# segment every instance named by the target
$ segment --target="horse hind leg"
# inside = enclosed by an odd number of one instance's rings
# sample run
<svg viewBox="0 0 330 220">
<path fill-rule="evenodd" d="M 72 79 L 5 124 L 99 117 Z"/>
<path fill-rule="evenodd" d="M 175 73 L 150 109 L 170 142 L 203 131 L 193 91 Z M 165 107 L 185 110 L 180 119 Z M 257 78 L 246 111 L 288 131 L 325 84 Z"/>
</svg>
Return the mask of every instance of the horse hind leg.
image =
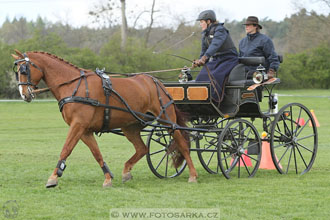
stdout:
<svg viewBox="0 0 330 220">
<path fill-rule="evenodd" d="M 113 174 L 111 172 L 107 165 L 104 161 L 101 153 L 99 149 L 98 145 L 92 132 L 89 132 L 82 135 L 81 139 L 89 148 L 93 155 L 95 159 L 99 164 L 101 168 L 103 171 L 105 178 L 103 185 L 103 187 L 111 187 L 112 185 Z"/>
<path fill-rule="evenodd" d="M 177 168 L 181 165 L 184 159 L 185 159 L 188 166 L 190 175 L 188 181 L 189 182 L 197 182 L 197 173 L 192 161 L 189 148 L 190 146 L 189 133 L 183 130 L 174 130 L 172 135 L 174 140 L 171 147 L 170 145 L 171 150 L 175 150 L 180 153 L 176 155 L 173 161 L 173 165 Z M 185 117 L 174 105 L 173 108 L 169 108 L 167 111 L 168 116 L 172 122 L 176 122 L 179 126 L 184 127 L 186 127 L 186 122 Z"/>
<path fill-rule="evenodd" d="M 133 177 L 130 172 L 135 164 L 145 155 L 147 154 L 148 150 L 148 149 L 144 143 L 140 135 L 140 130 L 141 132 L 142 126 L 140 125 L 133 125 L 133 126 L 122 128 L 122 130 L 126 137 L 134 146 L 136 151 L 134 155 L 125 163 L 124 168 L 122 174 L 122 181 L 125 182 L 131 180 Z"/>
<path fill-rule="evenodd" d="M 185 159 L 189 169 L 189 177 L 188 182 L 197 182 L 197 173 L 190 156 L 189 147 L 189 137 L 188 135 L 186 136 L 181 133 L 183 132 L 179 130 L 175 130 L 173 133 L 173 137 L 174 141 L 172 144 L 173 144 L 173 149 L 177 150 L 182 154 L 177 155 L 173 162 L 174 162 L 174 166 L 177 168 L 178 167 L 182 164 L 183 160 Z"/>
</svg>

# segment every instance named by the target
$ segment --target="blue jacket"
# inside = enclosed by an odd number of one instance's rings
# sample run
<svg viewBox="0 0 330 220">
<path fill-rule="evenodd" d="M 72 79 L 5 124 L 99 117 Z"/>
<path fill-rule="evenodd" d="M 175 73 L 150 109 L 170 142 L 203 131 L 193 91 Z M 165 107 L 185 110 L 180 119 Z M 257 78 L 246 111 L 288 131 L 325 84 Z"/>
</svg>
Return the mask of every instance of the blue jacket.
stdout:
<svg viewBox="0 0 330 220">
<path fill-rule="evenodd" d="M 239 46 L 239 57 L 265 57 L 266 61 L 266 62 L 265 66 L 266 70 L 273 69 L 277 71 L 279 67 L 279 62 L 277 53 L 275 51 L 273 43 L 271 39 L 267 36 L 258 32 L 254 34 L 247 34 L 247 36 L 240 41 Z M 248 68 L 251 69 L 253 68 Z"/>
<path fill-rule="evenodd" d="M 211 25 L 208 28 L 202 32 L 202 44 L 200 56 L 201 57 L 204 55 L 208 57 L 215 56 L 231 55 L 235 55 L 238 56 L 237 50 L 232 41 L 228 31 L 223 25 L 223 23 L 215 23 Z M 208 42 L 211 38 L 211 42 L 209 45 Z M 215 33 L 210 33 L 210 32 L 214 32 Z"/>
</svg>

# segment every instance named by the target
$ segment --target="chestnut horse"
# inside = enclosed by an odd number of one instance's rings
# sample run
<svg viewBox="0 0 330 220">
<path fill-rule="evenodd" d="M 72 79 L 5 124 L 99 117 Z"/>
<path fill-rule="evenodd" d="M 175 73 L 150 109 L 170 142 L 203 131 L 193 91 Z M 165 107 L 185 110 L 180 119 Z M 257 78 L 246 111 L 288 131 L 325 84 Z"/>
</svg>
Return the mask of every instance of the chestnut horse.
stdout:
<svg viewBox="0 0 330 220">
<path fill-rule="evenodd" d="M 48 53 L 35 51 L 23 54 L 15 49 L 17 55 L 11 54 L 15 59 L 15 65 L 18 67 L 16 72 L 20 94 L 23 100 L 29 102 L 35 97 L 33 91 L 42 78 L 49 89 L 58 101 L 66 97 L 71 97 L 76 88 L 75 96 L 85 97 L 88 90 L 89 99 L 98 100 L 101 104 L 106 104 L 106 98 L 102 84 L 102 80 L 95 72 L 79 68 L 54 55 Z M 60 155 L 58 163 L 48 180 L 46 187 L 55 187 L 58 183 L 58 179 L 62 174 L 66 166 L 65 162 L 80 139 L 88 146 L 94 157 L 104 172 L 105 180 L 102 187 L 112 186 L 112 174 L 104 161 L 94 136 L 94 132 L 100 132 L 104 122 L 104 106 L 94 106 L 82 103 L 74 102 L 63 104 L 62 115 L 64 120 L 70 127 L 68 134 Z M 133 111 L 143 113 L 147 113 L 156 116 L 160 115 L 161 119 L 169 121 L 173 124 L 184 125 L 180 120 L 181 117 L 177 116 L 178 112 L 173 104 L 168 105 L 163 113 L 161 112 L 162 106 L 159 102 L 170 103 L 170 97 L 166 93 L 163 85 L 158 81 L 149 75 L 139 74 L 132 77 L 126 78 L 111 78 L 112 85 L 112 89 L 119 94 Z M 107 127 L 110 129 L 120 128 L 123 133 L 130 142 L 134 145 L 136 152 L 124 165 L 122 173 L 122 179 L 124 183 L 132 178 L 131 171 L 133 167 L 149 150 L 141 138 L 140 133 L 145 125 L 130 113 L 116 109 L 112 109 L 110 113 L 111 120 Z M 169 128 L 173 138 L 173 147 L 181 159 L 181 162 L 185 159 L 189 168 L 189 182 L 196 182 L 197 174 L 189 153 L 189 144 L 181 130 L 173 129 Z M 112 94 L 110 97 L 109 105 L 125 109 L 128 109 L 119 98 Z M 81 81 L 81 72 L 83 71 L 86 76 Z M 181 165 L 174 163 L 175 167 Z"/>
</svg>

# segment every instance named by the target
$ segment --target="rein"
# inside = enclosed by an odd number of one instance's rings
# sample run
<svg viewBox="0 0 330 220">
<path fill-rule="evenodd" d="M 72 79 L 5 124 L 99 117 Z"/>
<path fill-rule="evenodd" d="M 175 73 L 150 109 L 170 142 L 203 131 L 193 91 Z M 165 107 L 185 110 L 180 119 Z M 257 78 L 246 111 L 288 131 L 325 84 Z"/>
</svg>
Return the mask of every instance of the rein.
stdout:
<svg viewBox="0 0 330 220">
<path fill-rule="evenodd" d="M 175 71 L 185 69 L 183 68 L 177 68 L 173 69 L 159 70 L 146 72 L 128 73 L 118 73 L 103 71 L 105 73 L 110 75 L 111 76 L 125 76 L 129 77 L 142 74 L 149 74 L 158 73 Z M 55 88 L 61 87 L 61 86 L 69 84 L 81 78 L 81 76 L 79 76 L 75 78 L 57 85 L 56 86 L 39 89 L 32 90 L 32 93 L 35 94 L 39 94 L 50 91 L 50 89 Z M 85 74 L 86 77 L 92 75 L 94 75 L 94 73 L 89 73 Z"/>
<path fill-rule="evenodd" d="M 151 74 L 160 73 L 176 71 L 184 69 L 185 68 L 174 68 L 176 69 L 171 69 L 159 70 L 144 72 L 129 73 L 125 73 L 111 72 L 102 70 L 102 72 L 103 72 L 110 75 L 111 76 L 125 76 L 129 77 L 142 74 Z"/>
<path fill-rule="evenodd" d="M 81 75 L 68 81 L 61 83 L 52 87 L 49 87 L 40 89 L 32 90 L 33 95 L 34 94 L 38 94 L 50 91 L 50 89 L 61 87 L 61 86 L 69 84 L 73 82 L 82 78 L 83 77 L 87 77 L 95 74 L 93 73 L 88 73 L 83 76 Z"/>
</svg>

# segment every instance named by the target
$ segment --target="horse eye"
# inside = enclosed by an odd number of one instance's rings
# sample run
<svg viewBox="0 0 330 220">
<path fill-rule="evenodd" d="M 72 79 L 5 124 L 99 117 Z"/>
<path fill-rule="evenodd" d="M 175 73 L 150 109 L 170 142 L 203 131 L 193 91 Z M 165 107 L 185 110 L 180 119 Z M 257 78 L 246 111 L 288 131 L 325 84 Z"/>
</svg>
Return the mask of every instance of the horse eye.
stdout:
<svg viewBox="0 0 330 220">
<path fill-rule="evenodd" d="M 27 72 L 27 67 L 25 65 L 21 65 L 20 68 L 20 73 L 24 75 L 28 74 L 27 73 L 26 70 Z"/>
</svg>

